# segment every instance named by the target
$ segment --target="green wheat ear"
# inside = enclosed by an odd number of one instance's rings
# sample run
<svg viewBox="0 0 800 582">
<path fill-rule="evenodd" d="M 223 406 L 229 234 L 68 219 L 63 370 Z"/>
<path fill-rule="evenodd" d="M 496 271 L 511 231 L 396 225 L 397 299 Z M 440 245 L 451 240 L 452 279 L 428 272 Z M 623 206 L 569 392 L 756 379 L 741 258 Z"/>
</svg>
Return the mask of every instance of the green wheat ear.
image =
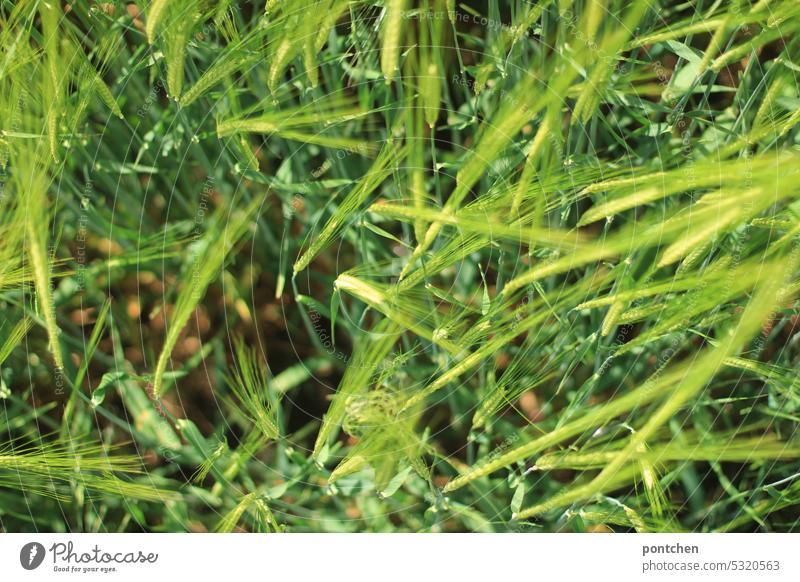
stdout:
<svg viewBox="0 0 800 582">
<path fill-rule="evenodd" d="M 148 41 L 152 44 L 154 41 L 156 33 L 166 14 L 168 7 L 173 4 L 172 0 L 153 0 L 149 5 L 146 14 L 146 33 Z"/>
<path fill-rule="evenodd" d="M 256 51 L 249 51 L 243 48 L 242 50 L 230 50 L 223 53 L 189 90 L 179 97 L 181 105 L 185 107 L 191 104 L 215 86 L 231 77 L 235 72 L 246 71 L 261 57 Z"/>
<path fill-rule="evenodd" d="M 388 0 L 385 4 L 385 12 L 382 25 L 383 43 L 381 51 L 381 67 L 386 83 L 390 84 L 394 78 L 399 67 L 400 46 L 403 27 L 404 12 L 406 4 L 406 0 Z"/>
<path fill-rule="evenodd" d="M 279 396 L 269 389 L 266 366 L 254 349 L 247 347 L 242 339 L 237 339 L 234 344 L 236 363 L 228 381 L 229 386 L 239 402 L 246 415 L 265 438 L 274 440 L 280 437 L 277 415 L 277 408 L 279 404 Z"/>
<path fill-rule="evenodd" d="M 260 532 L 276 532 L 284 530 L 278 523 L 273 513 L 270 509 L 265 499 L 257 493 L 253 492 L 242 496 L 236 506 L 223 516 L 214 529 L 215 532 L 222 533 L 228 533 L 234 531 L 246 513 L 250 515 L 255 524 L 252 530 Z"/>
<path fill-rule="evenodd" d="M 35 165 L 22 166 L 27 168 L 30 182 L 19 184 L 20 192 L 26 192 L 26 240 L 27 254 L 30 260 L 40 312 L 45 323 L 49 339 L 49 348 L 55 363 L 57 374 L 63 374 L 64 362 L 59 337 L 61 332 L 57 320 L 51 285 L 51 261 L 48 252 L 47 230 L 40 227 L 49 223 L 47 192 L 50 182 L 41 169 L 37 169 Z"/>
<path fill-rule="evenodd" d="M 358 396 L 369 388 L 371 381 L 378 371 L 380 366 L 398 339 L 402 327 L 388 319 L 382 319 L 373 329 L 360 338 L 330 406 L 324 417 L 314 445 L 313 456 L 318 459 L 329 444 L 342 423 L 346 413 L 347 404 L 351 397 Z"/>
<path fill-rule="evenodd" d="M 11 353 L 20 343 L 32 326 L 32 321 L 28 318 L 24 318 L 12 326 L 10 330 L 6 331 L 6 325 L 0 328 L 6 333 L 5 338 L 0 346 L 0 366 L 6 360 Z"/>
<path fill-rule="evenodd" d="M 151 501 L 175 500 L 177 496 L 175 491 L 154 486 L 152 481 L 137 478 L 143 471 L 140 459 L 135 455 L 124 455 L 117 452 L 118 447 L 107 448 L 99 444 L 86 443 L 76 440 L 68 445 L 27 442 L 17 439 L 0 445 L 0 487 L 20 489 L 28 493 L 55 498 L 63 502 L 69 501 L 68 491 L 73 484 L 77 482 L 93 493 L 116 496 L 122 498 Z"/>
<path fill-rule="evenodd" d="M 161 396 L 163 391 L 163 379 L 173 350 L 181 332 L 204 295 L 207 288 L 220 274 L 223 266 L 230 253 L 252 226 L 263 201 L 259 199 L 254 199 L 242 210 L 219 208 L 210 219 L 211 223 L 208 229 L 196 243 L 194 257 L 187 269 L 188 282 L 179 292 L 172 315 L 168 323 L 167 334 L 153 374 L 153 395 L 157 398 Z"/>
<path fill-rule="evenodd" d="M 293 266 L 293 272 L 298 273 L 307 267 L 318 253 L 330 244 L 338 233 L 345 228 L 347 224 L 369 196 L 394 172 L 397 166 L 405 157 L 407 149 L 393 142 L 389 142 L 385 145 L 369 170 L 346 196 L 306 250 L 297 260 Z"/>
</svg>

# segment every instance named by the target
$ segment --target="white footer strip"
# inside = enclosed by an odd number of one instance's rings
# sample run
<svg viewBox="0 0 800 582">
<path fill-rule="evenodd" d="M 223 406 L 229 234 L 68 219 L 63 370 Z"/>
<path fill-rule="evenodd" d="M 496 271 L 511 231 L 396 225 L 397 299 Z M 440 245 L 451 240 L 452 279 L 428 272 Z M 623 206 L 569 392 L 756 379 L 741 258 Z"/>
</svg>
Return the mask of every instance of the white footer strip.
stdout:
<svg viewBox="0 0 800 582">
<path fill-rule="evenodd" d="M 416 582 L 456 580 L 593 580 L 753 580 L 766 581 L 800 580 L 800 534 L 532 534 L 0 534 L 0 580 L 94 580 L 143 582 L 169 580 L 232 582 L 251 580 L 294 580 L 319 582 L 405 580 Z"/>
</svg>

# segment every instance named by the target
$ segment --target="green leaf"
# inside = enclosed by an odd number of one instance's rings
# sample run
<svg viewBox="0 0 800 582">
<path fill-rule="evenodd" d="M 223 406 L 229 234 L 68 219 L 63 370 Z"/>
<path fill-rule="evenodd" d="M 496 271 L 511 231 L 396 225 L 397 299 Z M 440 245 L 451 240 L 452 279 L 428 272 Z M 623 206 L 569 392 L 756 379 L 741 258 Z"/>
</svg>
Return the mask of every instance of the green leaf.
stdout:
<svg viewBox="0 0 800 582">
<path fill-rule="evenodd" d="M 392 478 L 384 489 L 380 492 L 381 498 L 386 498 L 391 497 L 394 493 L 398 491 L 411 473 L 414 467 L 408 466 Z"/>
<path fill-rule="evenodd" d="M 520 480 L 515 489 L 511 502 L 510 506 L 512 513 L 512 519 L 514 519 L 521 509 L 525 494 L 525 485 L 523 480 Z"/>
<path fill-rule="evenodd" d="M 104 401 L 107 390 L 118 382 L 130 378 L 126 372 L 110 372 L 104 374 L 96 388 L 92 391 L 91 402 L 94 407 L 99 406 Z"/>
<path fill-rule="evenodd" d="M 331 299 L 330 313 L 331 331 L 331 340 L 333 345 L 335 345 L 335 326 L 340 300 L 340 293 L 337 287 L 332 294 Z"/>
<path fill-rule="evenodd" d="M 700 53 L 681 42 L 674 40 L 669 40 L 665 42 L 669 46 L 673 53 L 684 59 L 690 63 L 700 63 L 702 59 Z"/>
</svg>

